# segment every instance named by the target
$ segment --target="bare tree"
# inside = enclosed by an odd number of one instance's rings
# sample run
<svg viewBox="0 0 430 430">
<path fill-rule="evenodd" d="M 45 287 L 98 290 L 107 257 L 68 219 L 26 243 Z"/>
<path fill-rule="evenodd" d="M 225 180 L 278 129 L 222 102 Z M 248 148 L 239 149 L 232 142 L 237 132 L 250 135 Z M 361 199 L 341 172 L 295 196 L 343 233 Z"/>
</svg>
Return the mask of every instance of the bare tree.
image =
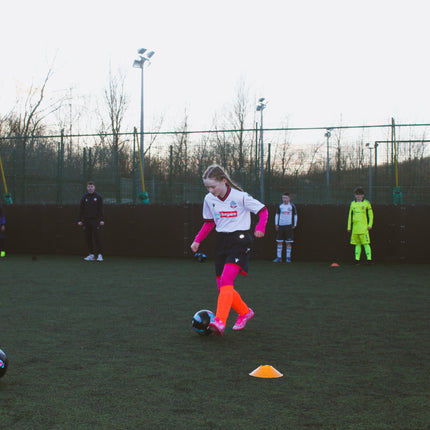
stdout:
<svg viewBox="0 0 430 430">
<path fill-rule="evenodd" d="M 114 181 L 115 194 L 117 203 L 121 203 L 121 191 L 120 187 L 121 167 L 121 156 L 125 142 L 121 137 L 121 129 L 125 113 L 128 107 L 128 97 L 125 92 L 125 75 L 120 71 L 113 75 L 110 67 L 109 70 L 109 79 L 107 88 L 104 91 L 104 97 L 105 107 L 107 114 L 107 123 L 102 115 L 99 134 L 107 134 L 111 137 L 108 139 L 101 138 L 101 143 L 107 142 L 110 147 L 112 158 L 112 166 Z"/>
<path fill-rule="evenodd" d="M 243 79 L 240 79 L 236 87 L 235 98 L 231 106 L 227 107 L 226 111 L 220 121 L 218 116 L 214 116 L 213 128 L 220 131 L 214 135 L 213 142 L 216 147 L 216 154 L 218 162 L 228 169 L 233 173 L 236 172 L 241 174 L 242 176 L 247 168 L 247 161 L 250 162 L 251 156 L 253 136 L 253 132 L 249 134 L 246 130 L 249 128 L 248 123 L 250 104 L 249 89 Z M 231 130 L 231 132 L 226 132 L 220 130 Z"/>
<path fill-rule="evenodd" d="M 36 138 L 47 132 L 47 126 L 46 121 L 49 116 L 59 110 L 64 101 L 64 97 L 46 99 L 46 93 L 48 82 L 53 73 L 53 66 L 51 65 L 40 87 L 31 86 L 27 93 L 27 95 L 21 110 L 17 107 L 6 116 L 7 134 L 16 138 L 21 150 L 21 167 L 22 171 L 21 176 L 22 183 L 21 192 L 21 198 L 22 202 L 26 202 L 26 162 L 27 152 L 34 149 L 36 142 Z M 39 140 L 38 145 L 39 150 L 42 144 Z"/>
<path fill-rule="evenodd" d="M 236 94 L 232 109 L 229 116 L 231 124 L 235 131 L 233 136 L 234 142 L 238 152 L 236 170 L 243 170 L 245 166 L 245 131 L 249 106 L 249 91 L 244 80 L 241 79 L 237 85 L 236 90 Z"/>
<path fill-rule="evenodd" d="M 188 160 L 189 156 L 188 152 L 189 150 L 188 146 L 189 144 L 188 140 L 189 136 L 187 132 L 188 128 L 188 115 L 186 111 L 185 112 L 184 117 L 180 126 L 176 130 L 176 132 L 173 137 L 172 152 L 172 159 L 173 173 L 183 178 L 186 176 L 189 169 Z"/>
</svg>

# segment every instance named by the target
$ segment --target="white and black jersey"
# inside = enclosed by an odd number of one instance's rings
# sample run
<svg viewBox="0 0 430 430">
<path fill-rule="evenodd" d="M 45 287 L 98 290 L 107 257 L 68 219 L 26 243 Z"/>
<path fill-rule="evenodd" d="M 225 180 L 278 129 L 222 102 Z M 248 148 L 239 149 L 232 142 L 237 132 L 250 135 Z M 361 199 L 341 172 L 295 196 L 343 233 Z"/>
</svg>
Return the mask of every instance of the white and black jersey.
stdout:
<svg viewBox="0 0 430 430">
<path fill-rule="evenodd" d="M 298 226 L 297 225 L 297 211 L 296 207 L 293 203 L 289 202 L 287 205 L 283 203 L 278 206 L 276 211 L 275 218 L 275 225 L 282 226 L 290 225 L 294 227 Z"/>
<path fill-rule="evenodd" d="M 223 198 L 217 197 L 210 193 L 205 196 L 203 207 L 203 217 L 204 221 L 215 221 L 216 231 L 222 233 L 228 233 L 236 231 L 245 231 L 250 229 L 251 225 L 251 218 L 250 213 L 258 214 L 265 206 L 265 205 L 252 197 L 248 193 L 228 187 L 227 192 Z"/>
</svg>

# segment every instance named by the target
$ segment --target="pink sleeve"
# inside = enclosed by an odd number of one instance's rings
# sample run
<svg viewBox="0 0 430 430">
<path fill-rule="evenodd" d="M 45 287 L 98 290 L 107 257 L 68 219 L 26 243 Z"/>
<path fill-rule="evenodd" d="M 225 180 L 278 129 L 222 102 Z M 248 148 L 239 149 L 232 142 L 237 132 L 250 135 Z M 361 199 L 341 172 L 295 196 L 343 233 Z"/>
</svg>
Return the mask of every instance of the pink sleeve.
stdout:
<svg viewBox="0 0 430 430">
<path fill-rule="evenodd" d="M 267 223 L 269 212 L 268 214 L 268 210 L 265 206 L 259 213 L 258 211 L 259 221 L 256 226 L 255 230 L 258 231 L 265 233 L 265 228 Z"/>
<path fill-rule="evenodd" d="M 197 235 L 194 240 L 194 242 L 200 243 L 205 239 L 215 226 L 215 222 L 211 221 L 209 222 L 204 222 L 202 227 L 198 234 Z"/>
</svg>

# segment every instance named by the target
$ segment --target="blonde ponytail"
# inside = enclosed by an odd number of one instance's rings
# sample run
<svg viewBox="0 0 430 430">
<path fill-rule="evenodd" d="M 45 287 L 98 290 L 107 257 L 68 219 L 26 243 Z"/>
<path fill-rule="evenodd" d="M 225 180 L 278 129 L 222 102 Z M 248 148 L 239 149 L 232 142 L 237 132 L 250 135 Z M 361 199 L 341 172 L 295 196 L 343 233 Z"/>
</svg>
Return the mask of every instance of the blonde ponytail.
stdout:
<svg viewBox="0 0 430 430">
<path fill-rule="evenodd" d="M 236 189 L 240 191 L 243 191 L 238 185 L 233 182 L 227 172 L 220 166 L 216 164 L 213 164 L 208 167 L 203 174 L 202 178 L 203 180 L 208 179 L 212 179 L 217 181 L 221 181 L 225 179 L 227 184 L 232 188 Z"/>
</svg>

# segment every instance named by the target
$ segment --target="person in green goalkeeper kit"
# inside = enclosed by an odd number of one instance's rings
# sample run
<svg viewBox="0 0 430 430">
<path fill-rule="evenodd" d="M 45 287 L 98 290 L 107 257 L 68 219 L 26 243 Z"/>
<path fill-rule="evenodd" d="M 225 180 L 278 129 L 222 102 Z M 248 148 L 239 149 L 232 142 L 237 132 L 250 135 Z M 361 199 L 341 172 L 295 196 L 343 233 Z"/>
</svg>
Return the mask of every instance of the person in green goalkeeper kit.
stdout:
<svg viewBox="0 0 430 430">
<path fill-rule="evenodd" d="M 350 205 L 347 228 L 348 232 L 351 232 L 351 238 L 350 243 L 355 246 L 355 257 L 354 264 L 359 264 L 361 255 L 362 245 L 364 249 L 367 261 L 367 264 L 372 264 L 372 256 L 370 244 L 370 235 L 369 231 L 372 229 L 373 223 L 373 211 L 370 202 L 364 199 L 364 189 L 358 186 L 354 191 L 355 199 Z"/>
</svg>

